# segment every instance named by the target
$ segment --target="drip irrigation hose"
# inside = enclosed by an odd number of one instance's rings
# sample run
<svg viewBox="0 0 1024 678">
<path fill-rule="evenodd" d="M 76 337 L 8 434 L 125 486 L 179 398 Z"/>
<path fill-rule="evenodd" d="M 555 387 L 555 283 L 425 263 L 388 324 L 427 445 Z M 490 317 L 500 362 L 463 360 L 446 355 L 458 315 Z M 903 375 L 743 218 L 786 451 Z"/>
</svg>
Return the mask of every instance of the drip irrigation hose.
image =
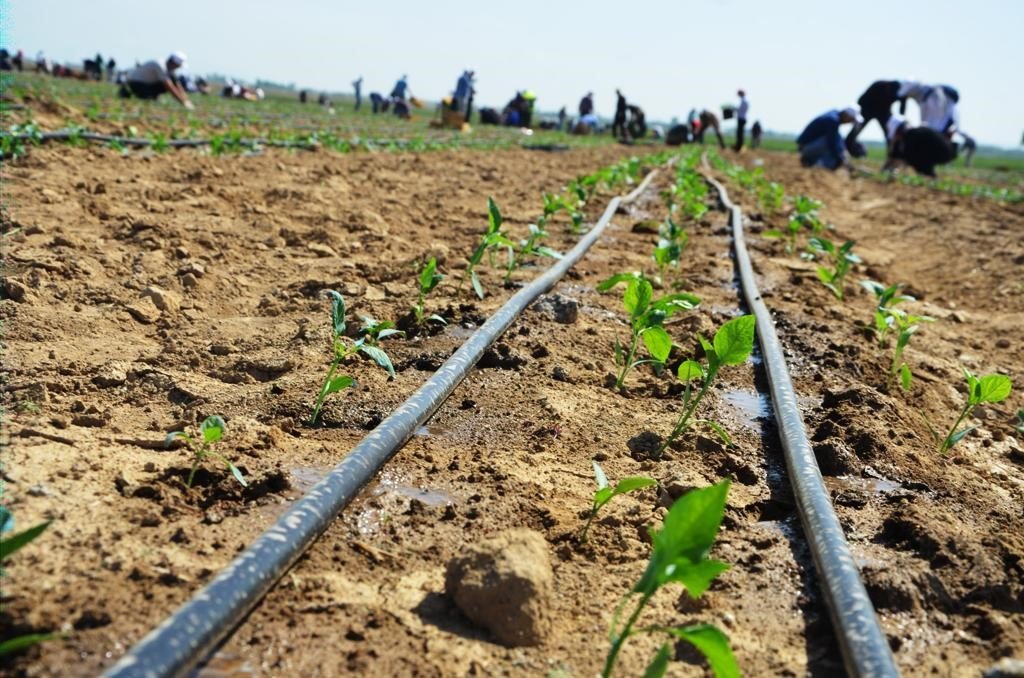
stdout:
<svg viewBox="0 0 1024 678">
<path fill-rule="evenodd" d="M 747 305 L 756 317 L 756 326 L 789 476 L 810 548 L 838 639 L 847 673 L 857 677 L 900 676 L 887 640 L 881 628 L 838 519 L 834 512 L 802 420 L 795 392 L 770 312 L 757 287 L 751 262 L 745 243 L 742 213 L 739 207 L 730 202 L 726 188 L 708 174 L 709 167 L 705 155 L 703 175 L 719 194 L 721 202 L 730 215 L 736 263 Z"/>
<path fill-rule="evenodd" d="M 457 387 L 484 353 L 539 295 L 549 290 L 575 264 L 598 239 L 621 203 L 633 201 L 644 191 L 658 172 L 654 169 L 628 196 L 612 198 L 596 225 L 560 261 L 514 295 L 467 340 L 418 390 L 354 447 L 345 458 L 201 590 L 140 641 L 104 675 L 108 678 L 182 676 L 208 656 L 251 610 L 384 465 Z"/>
</svg>

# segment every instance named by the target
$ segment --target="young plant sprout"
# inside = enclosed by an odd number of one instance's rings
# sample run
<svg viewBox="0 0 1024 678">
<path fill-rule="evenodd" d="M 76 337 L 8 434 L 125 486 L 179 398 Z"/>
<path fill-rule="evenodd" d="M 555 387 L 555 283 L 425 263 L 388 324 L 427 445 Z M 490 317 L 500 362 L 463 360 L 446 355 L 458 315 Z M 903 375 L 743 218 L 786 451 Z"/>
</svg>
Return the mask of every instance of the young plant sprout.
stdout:
<svg viewBox="0 0 1024 678">
<path fill-rule="evenodd" d="M 193 463 L 186 482 L 186 487 L 191 488 L 195 474 L 201 462 L 209 456 L 223 462 L 237 481 L 244 487 L 248 485 L 239 469 L 232 464 L 228 459 L 213 449 L 213 445 L 221 440 L 226 429 L 226 425 L 222 417 L 218 415 L 208 416 L 200 425 L 198 440 L 184 431 L 175 431 L 168 434 L 165 440 L 165 447 L 169 446 L 175 439 L 183 439 L 193 455 Z"/>
<path fill-rule="evenodd" d="M 693 418 L 694 413 L 723 365 L 740 365 L 748 359 L 753 347 L 755 327 L 755 317 L 751 315 L 744 315 L 726 322 L 714 335 L 713 342 L 709 342 L 700 335 L 699 340 L 704 350 L 707 361 L 707 367 L 694 360 L 685 360 L 677 370 L 677 379 L 685 384 L 683 395 L 683 411 L 670 434 L 662 443 L 655 456 L 660 457 L 671 443 L 693 424 L 705 424 L 719 435 L 725 444 L 730 444 L 731 440 L 722 425 L 710 420 Z M 699 384 L 695 393 L 692 384 L 696 380 Z"/>
<path fill-rule="evenodd" d="M 983 403 L 997 403 L 1003 401 L 1011 394 L 1012 382 L 1008 376 L 997 374 L 991 374 L 979 377 L 962 367 L 967 384 L 968 399 L 963 409 L 946 436 L 939 445 L 938 450 L 942 454 L 948 451 L 977 427 L 967 426 L 958 430 L 962 422 L 970 416 L 974 408 Z M 933 429 L 933 435 L 937 436 Z"/>
<path fill-rule="evenodd" d="M 509 279 L 514 270 L 520 266 L 525 259 L 536 257 L 548 257 L 556 259 L 561 259 L 563 255 L 555 250 L 538 243 L 549 234 L 538 224 L 529 224 L 529 237 L 520 241 L 520 247 L 514 253 L 510 252 L 505 280 Z"/>
<path fill-rule="evenodd" d="M 395 378 L 395 371 L 391 360 L 384 350 L 377 346 L 375 341 L 368 339 L 368 334 L 354 341 L 345 336 L 346 326 L 346 305 L 341 294 L 333 290 L 327 290 L 326 294 L 331 298 L 332 337 L 333 359 L 327 375 L 321 387 L 309 423 L 310 427 L 315 425 L 326 397 L 332 393 L 338 392 L 356 385 L 355 379 L 347 375 L 334 375 L 338 368 L 351 356 L 361 352 L 370 358 L 388 373 L 390 379 Z"/>
<path fill-rule="evenodd" d="M 46 521 L 7 537 L 5 533 L 14 531 L 14 516 L 6 507 L 0 506 L 0 577 L 7 577 L 3 565 L 9 557 L 36 539 L 48 528 L 52 521 Z M 15 653 L 45 641 L 60 637 L 60 633 L 29 633 L 15 636 L 0 642 L 0 657 Z"/>
<path fill-rule="evenodd" d="M 506 248 L 510 253 L 516 245 L 501 230 L 503 218 L 497 204 L 489 196 L 488 201 L 488 226 L 476 248 L 468 260 L 466 271 L 460 283 L 460 290 L 462 282 L 468 277 L 478 298 L 483 299 L 484 295 L 484 290 L 475 269 L 482 261 L 485 254 L 490 253 L 493 259 L 493 254 L 496 249 Z"/>
<path fill-rule="evenodd" d="M 597 288 L 599 292 L 604 292 L 623 282 L 627 283 L 623 298 L 623 304 L 630 316 L 631 340 L 627 351 L 623 351 L 623 346 L 616 337 L 614 348 L 615 363 L 619 369 L 615 384 L 616 389 L 621 388 L 626 377 L 631 369 L 645 363 L 664 364 L 668 359 L 673 343 L 662 324 L 675 313 L 682 310 L 692 310 L 700 303 L 700 299 L 694 295 L 686 293 L 670 294 L 654 300 L 652 283 L 638 273 L 624 273 L 615 275 L 600 283 Z M 636 360 L 641 339 L 650 355 L 650 359 Z"/>
<path fill-rule="evenodd" d="M 437 270 L 437 265 L 436 258 L 431 257 L 420 272 L 418 279 L 418 295 L 416 304 L 413 308 L 417 324 L 422 326 L 428 320 L 432 320 L 443 324 L 447 324 L 444 318 L 434 313 L 428 317 L 425 316 L 424 305 L 425 297 L 444 279 L 444 275 L 440 274 Z"/>
<path fill-rule="evenodd" d="M 360 316 L 362 323 L 359 329 L 360 334 L 365 338 L 365 344 L 372 346 L 377 346 L 385 337 L 404 335 L 403 331 L 396 329 L 394 321 L 379 321 L 370 316 Z"/>
<path fill-rule="evenodd" d="M 614 487 L 610 487 L 608 480 L 603 470 L 596 460 L 592 460 L 593 468 L 597 487 L 589 517 L 580 535 L 580 543 L 586 542 L 589 528 L 599 510 L 616 496 L 657 484 L 656 480 L 648 477 L 638 476 L 623 478 Z"/>
<path fill-rule="evenodd" d="M 653 257 L 659 269 L 659 277 L 663 278 L 668 267 L 677 267 L 681 256 L 688 244 L 688 236 L 684 228 L 676 223 L 670 215 L 666 220 L 659 225 L 659 240 L 653 253 Z"/>
<path fill-rule="evenodd" d="M 774 229 L 765 230 L 762 235 L 767 238 L 781 238 L 786 240 L 786 252 L 791 253 L 796 252 L 798 235 L 807 229 L 814 234 L 819 234 L 825 230 L 825 224 L 819 219 L 818 210 L 822 207 L 822 203 L 800 194 L 794 201 L 794 211 L 790 218 L 785 231 Z"/>
<path fill-rule="evenodd" d="M 875 281 L 867 280 L 860 281 L 862 287 L 872 293 L 876 299 L 876 309 L 874 313 L 874 324 L 872 330 L 876 336 L 880 347 L 884 348 L 886 344 L 886 338 L 890 330 L 894 329 L 896 323 L 894 306 L 900 303 L 917 301 L 913 296 L 899 294 L 900 284 L 894 284 L 887 287 Z"/>
<path fill-rule="evenodd" d="M 664 676 L 671 654 L 671 643 L 677 640 L 687 641 L 702 653 L 717 678 L 738 678 L 740 673 L 726 635 L 713 625 L 703 624 L 676 627 L 654 626 L 635 628 L 646 605 L 659 589 L 671 583 L 681 583 L 691 599 L 697 599 L 704 593 L 716 577 L 729 568 L 727 564 L 708 557 L 722 521 L 729 484 L 727 480 L 707 488 L 690 491 L 675 502 L 666 516 L 661 529 L 652 532 L 652 550 L 649 563 L 642 577 L 618 605 L 613 615 L 610 631 L 611 644 L 602 673 L 603 678 L 609 678 L 613 672 L 622 647 L 630 637 L 639 633 L 664 634 L 670 639 L 660 649 L 645 671 L 644 676 Z M 640 596 L 626 621 L 620 625 L 620 617 L 634 596 Z"/>
<path fill-rule="evenodd" d="M 817 266 L 817 272 L 818 278 L 833 294 L 839 300 L 843 300 L 845 280 L 853 264 L 862 262 L 860 257 L 852 252 L 854 241 L 848 241 L 838 247 L 830 240 L 821 236 L 811 237 L 808 244 L 808 252 L 812 258 L 820 257 L 829 262 L 832 266 Z"/>
</svg>

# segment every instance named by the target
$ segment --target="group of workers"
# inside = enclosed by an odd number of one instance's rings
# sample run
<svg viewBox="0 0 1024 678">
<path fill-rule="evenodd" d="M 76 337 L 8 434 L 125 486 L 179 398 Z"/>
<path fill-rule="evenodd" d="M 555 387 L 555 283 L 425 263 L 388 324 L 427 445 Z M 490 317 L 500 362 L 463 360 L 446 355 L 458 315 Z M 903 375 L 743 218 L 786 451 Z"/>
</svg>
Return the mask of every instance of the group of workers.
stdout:
<svg viewBox="0 0 1024 678">
<path fill-rule="evenodd" d="M 835 169 L 849 164 L 849 157 L 861 157 L 867 153 L 857 137 L 871 121 L 877 121 L 886 139 L 888 169 L 903 161 L 921 174 L 935 176 L 935 166 L 955 160 L 960 148 L 953 137 L 960 136 L 968 165 L 976 147 L 974 139 L 959 127 L 959 91 L 945 83 L 932 85 L 910 80 L 880 80 L 872 83 L 853 106 L 827 111 L 813 119 L 796 139 L 802 165 Z M 187 73 L 185 54 L 175 51 L 162 62 L 151 59 L 117 75 L 121 96 L 152 100 L 166 92 L 188 109 L 195 108 L 188 96 L 189 92 L 209 93 L 208 83 Z M 691 109 L 685 124 L 674 125 L 665 136 L 668 144 L 695 142 L 703 144 L 706 133 L 713 131 L 721 148 L 726 149 L 719 118 L 712 111 Z M 536 95 L 529 89 L 518 91 L 501 112 L 486 107 L 480 111 L 481 122 L 529 128 L 533 123 Z M 631 104 L 619 89 L 610 134 L 623 141 L 644 137 L 648 130 L 642 108 Z M 400 117 L 410 118 L 410 105 L 422 106 L 412 95 L 406 74 L 398 79 L 387 98 L 376 92 L 369 94 L 374 114 L 391 110 Z M 569 121 L 564 107 L 559 111 L 558 122 L 544 125 L 583 134 L 600 130 L 600 121 L 595 111 L 593 92 L 587 92 L 579 102 L 576 121 Z M 474 94 L 475 72 L 466 68 L 459 76 L 451 96 L 443 104 L 469 122 Z M 737 90 L 738 104 L 723 106 L 723 118 L 736 117 L 735 151 L 743 150 L 750 107 L 744 89 Z M 114 80 L 115 61 L 111 58 L 106 63 L 98 53 L 95 59 L 85 59 L 85 77 Z M 252 100 L 263 99 L 264 93 L 229 80 L 222 89 L 222 96 Z M 14 55 L 0 48 L 0 70 L 21 70 L 25 67 L 21 50 Z M 919 107 L 921 123 L 915 127 L 905 118 L 908 99 L 913 99 Z M 759 147 L 763 131 L 759 120 L 751 128 L 751 147 Z M 362 76 L 353 81 L 356 111 L 362 106 Z M 36 60 L 36 70 L 53 68 L 41 53 Z M 852 125 L 844 139 L 840 131 L 842 125 Z M 299 92 L 300 101 L 306 102 L 307 91 Z M 330 103 L 322 93 L 319 102 L 326 105 Z M 899 114 L 891 109 L 899 102 Z"/>
<path fill-rule="evenodd" d="M 871 120 L 877 121 L 886 139 L 887 153 L 886 169 L 891 169 L 902 161 L 919 173 L 928 176 L 935 176 L 935 167 L 956 159 L 959 148 L 953 140 L 955 135 L 961 137 L 965 154 L 965 161 L 969 164 L 976 146 L 974 139 L 959 127 L 959 92 L 948 84 L 929 85 L 916 81 L 883 80 L 872 83 L 857 101 L 859 109 L 852 106 L 826 112 L 812 120 L 797 139 L 803 165 L 835 169 L 849 164 L 847 154 L 855 158 L 865 156 L 865 150 L 856 138 Z M 905 117 L 908 99 L 913 99 L 919 107 L 921 124 L 913 127 Z M 841 134 L 840 125 L 853 125 L 844 140 Z M 893 113 L 892 108 L 899 101 L 899 113 Z"/>
</svg>

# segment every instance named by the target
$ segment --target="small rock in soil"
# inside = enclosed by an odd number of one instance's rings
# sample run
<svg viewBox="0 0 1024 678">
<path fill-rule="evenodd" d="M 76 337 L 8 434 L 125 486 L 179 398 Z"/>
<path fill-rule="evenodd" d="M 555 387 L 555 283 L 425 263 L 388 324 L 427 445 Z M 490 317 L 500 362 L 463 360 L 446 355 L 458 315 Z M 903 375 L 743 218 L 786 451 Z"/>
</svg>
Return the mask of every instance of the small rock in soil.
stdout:
<svg viewBox="0 0 1024 678">
<path fill-rule="evenodd" d="M 160 317 L 160 311 L 157 307 L 152 299 L 148 297 L 143 297 L 134 303 L 127 306 L 127 311 L 139 322 L 145 324 L 154 324 Z"/>
<path fill-rule="evenodd" d="M 545 540 L 539 532 L 523 528 L 516 528 L 498 534 L 479 543 L 468 545 L 462 554 L 449 561 L 446 574 L 445 590 L 462 612 L 473 622 L 489 630 L 498 641 L 507 646 L 533 646 L 541 644 L 550 634 L 552 627 L 550 612 L 552 608 L 553 576 Z"/>
<path fill-rule="evenodd" d="M 179 312 L 182 300 L 180 295 L 153 285 L 145 288 L 142 292 L 142 297 L 149 297 L 153 303 L 160 311 L 172 314 Z"/>
<path fill-rule="evenodd" d="M 1024 660 L 1007 657 L 1004 658 L 986 670 L 983 674 L 983 678 L 1024 678 Z"/>
<path fill-rule="evenodd" d="M 575 299 L 558 294 L 543 295 L 533 306 L 534 310 L 544 315 L 550 319 L 562 324 L 573 324 L 578 320 L 579 302 Z"/>
<path fill-rule="evenodd" d="M 23 283 L 9 277 L 4 283 L 6 296 L 16 302 L 23 303 L 26 299 L 31 300 L 32 296 L 27 286 Z"/>
<path fill-rule="evenodd" d="M 123 385 L 127 380 L 127 373 L 130 368 L 130 364 L 125 361 L 110 361 L 99 368 L 92 380 L 95 384 L 101 387 L 111 387 Z"/>
</svg>

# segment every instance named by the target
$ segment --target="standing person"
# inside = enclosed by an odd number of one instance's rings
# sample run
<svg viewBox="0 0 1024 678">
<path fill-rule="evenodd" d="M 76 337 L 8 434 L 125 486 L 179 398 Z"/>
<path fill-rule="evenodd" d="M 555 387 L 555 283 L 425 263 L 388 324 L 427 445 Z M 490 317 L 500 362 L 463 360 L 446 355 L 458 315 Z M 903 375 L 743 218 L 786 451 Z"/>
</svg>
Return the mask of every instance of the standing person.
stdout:
<svg viewBox="0 0 1024 678">
<path fill-rule="evenodd" d="M 626 138 L 628 135 L 626 124 L 627 106 L 627 102 L 620 90 L 616 89 L 617 102 L 612 127 L 612 135 L 617 138 L 622 139 Z"/>
<path fill-rule="evenodd" d="M 579 102 L 578 110 L 580 118 L 591 115 L 594 111 L 593 92 L 588 92 Z"/>
<path fill-rule="evenodd" d="M 112 56 L 106 63 L 106 77 L 108 82 L 114 82 L 114 79 L 116 67 L 116 62 Z"/>
<path fill-rule="evenodd" d="M 123 97 L 135 96 L 136 98 L 155 100 L 161 93 L 168 92 L 184 106 L 189 110 L 193 109 L 194 105 L 183 90 L 174 80 L 174 73 L 185 65 L 186 57 L 182 52 L 174 52 L 168 57 L 162 66 L 156 59 L 148 61 L 138 66 L 128 73 L 127 81 L 122 87 L 119 94 Z"/>
<path fill-rule="evenodd" d="M 743 148 L 744 142 L 744 132 L 749 108 L 749 104 L 745 96 L 745 92 L 742 88 L 737 91 L 739 99 L 739 104 L 737 108 L 737 129 L 734 149 L 737 153 Z"/>
<path fill-rule="evenodd" d="M 15 69 L 20 72 L 23 71 L 23 65 L 24 55 L 23 50 L 19 49 L 17 51 L 12 59 L 12 62 Z"/>
<path fill-rule="evenodd" d="M 400 79 L 396 83 L 390 94 L 391 98 L 396 100 L 403 101 L 407 98 L 407 94 L 411 96 L 411 91 L 408 86 L 406 75 L 402 75 Z"/>
<path fill-rule="evenodd" d="M 522 95 L 524 103 L 522 108 L 521 127 L 529 129 L 532 128 L 532 116 L 535 108 L 536 98 L 536 94 L 531 90 L 525 90 Z"/>
<path fill-rule="evenodd" d="M 810 122 L 796 140 L 801 155 L 800 162 L 805 167 L 822 167 L 833 170 L 846 164 L 844 143 L 839 131 L 840 125 L 850 123 L 859 124 L 863 122 L 854 106 L 839 110 L 831 110 L 819 116 Z"/>
<path fill-rule="evenodd" d="M 751 148 L 756 149 L 760 147 L 763 133 L 763 129 L 759 120 L 756 120 L 751 129 Z"/>
<path fill-rule="evenodd" d="M 352 82 L 352 84 L 354 91 L 354 99 L 355 97 L 354 110 L 356 111 L 360 110 L 361 104 L 361 89 L 363 81 L 363 77 L 360 75 L 357 79 Z"/>
<path fill-rule="evenodd" d="M 467 122 L 469 118 L 469 112 L 466 108 L 473 89 L 474 79 L 474 72 L 470 70 L 464 70 L 457 80 L 456 87 L 453 94 L 453 109 L 463 114 Z"/>
<path fill-rule="evenodd" d="M 565 131 L 565 127 L 567 116 L 567 112 L 565 106 L 562 106 L 558 113 L 558 131 Z"/>
</svg>

